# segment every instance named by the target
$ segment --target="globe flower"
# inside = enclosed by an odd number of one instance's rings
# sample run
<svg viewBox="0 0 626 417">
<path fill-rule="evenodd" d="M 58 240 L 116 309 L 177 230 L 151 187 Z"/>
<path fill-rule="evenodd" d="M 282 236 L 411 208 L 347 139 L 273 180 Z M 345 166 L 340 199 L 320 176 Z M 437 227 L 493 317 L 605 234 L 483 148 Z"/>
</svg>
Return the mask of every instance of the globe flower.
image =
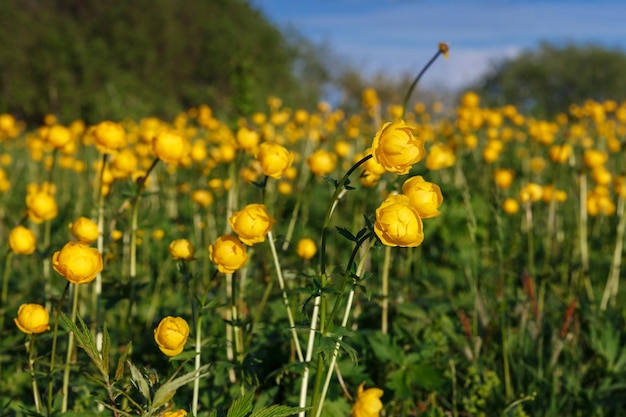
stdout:
<svg viewBox="0 0 626 417">
<path fill-rule="evenodd" d="M 58 209 L 55 198 L 50 193 L 43 191 L 38 191 L 33 193 L 28 193 L 26 197 L 26 203 L 29 218 L 34 222 L 38 224 L 56 217 L 58 213 Z"/>
<path fill-rule="evenodd" d="M 214 201 L 213 196 L 209 191 L 200 189 L 194 191 L 191 196 L 192 201 L 201 206 L 202 207 L 206 207 L 210 206 L 213 202 Z"/>
<path fill-rule="evenodd" d="M 261 144 L 257 153 L 256 158 L 259 162 L 263 173 L 267 176 L 275 179 L 279 179 L 291 165 L 294 159 L 294 155 L 282 146 L 271 142 L 265 142 Z"/>
<path fill-rule="evenodd" d="M 583 154 L 583 160 L 585 164 L 588 168 L 594 168 L 603 165 L 607 161 L 608 157 L 607 153 L 605 152 L 593 149 L 586 149 Z"/>
<path fill-rule="evenodd" d="M 243 126 L 237 131 L 236 138 L 237 143 L 240 148 L 247 152 L 254 152 L 257 148 L 260 140 L 260 136 L 258 132 L 247 127 Z"/>
<path fill-rule="evenodd" d="M 181 410 L 172 411 L 168 411 L 162 414 L 162 417 L 186 417 L 188 414 L 186 410 L 179 409 Z"/>
<path fill-rule="evenodd" d="M 51 146 L 58 149 L 62 148 L 72 141 L 72 132 L 67 127 L 60 125 L 52 125 L 47 131 L 46 139 Z"/>
<path fill-rule="evenodd" d="M 410 199 L 405 195 L 392 195 L 383 201 L 376 211 L 376 220 L 374 224 L 374 231 L 384 245 L 390 246 L 417 247 L 422 243 L 424 238 L 422 221 L 417 210 L 410 205 Z"/>
<path fill-rule="evenodd" d="M 153 140 L 153 151 L 157 157 L 166 163 L 177 163 L 182 160 L 185 156 L 187 149 L 185 138 L 178 132 L 170 129 L 161 131 Z"/>
<path fill-rule="evenodd" d="M 336 165 L 337 159 L 336 155 L 322 149 L 318 149 L 318 150 L 308 157 L 306 162 L 310 169 L 313 174 L 322 176 L 328 174 L 333 171 Z"/>
<path fill-rule="evenodd" d="M 36 247 L 36 239 L 34 233 L 29 229 L 21 225 L 19 225 L 12 229 L 9 235 L 9 246 L 11 250 L 14 254 L 21 255 L 27 255 L 31 254 L 35 251 Z"/>
<path fill-rule="evenodd" d="M 452 148 L 449 146 L 442 144 L 435 144 L 431 147 L 426 160 L 426 167 L 431 170 L 437 170 L 446 168 L 450 167 L 454 165 L 456 161 L 456 157 Z"/>
<path fill-rule="evenodd" d="M 195 252 L 195 248 L 188 239 L 176 239 L 171 242 L 168 247 L 168 251 L 174 260 L 179 260 L 190 261 L 194 259 Z"/>
<path fill-rule="evenodd" d="M 373 157 L 377 163 L 381 164 L 386 170 L 400 175 L 407 174 L 413 165 L 421 160 L 425 156 L 424 141 L 413 136 L 413 128 L 406 125 L 403 120 L 395 120 L 397 121 L 385 123 L 381 129 L 375 135 L 372 145 L 372 151 Z"/>
<path fill-rule="evenodd" d="M 122 125 L 111 121 L 104 121 L 94 126 L 92 133 L 95 141 L 96 146 L 102 153 L 110 153 L 125 146 L 127 142 L 126 133 Z"/>
<path fill-rule="evenodd" d="M 265 241 L 265 237 L 271 230 L 275 220 L 268 214 L 266 207 L 262 204 L 249 204 L 240 211 L 236 212 L 230 217 L 229 222 L 234 232 L 238 235 L 240 240 L 247 245 L 251 245 Z"/>
<path fill-rule="evenodd" d="M 26 334 L 38 334 L 46 331 L 50 329 L 49 322 L 49 314 L 43 305 L 36 304 L 23 304 L 18 308 L 17 316 L 14 321 L 19 330 Z"/>
<path fill-rule="evenodd" d="M 403 194 L 409 197 L 409 204 L 417 210 L 420 217 L 423 218 L 431 218 L 439 216 L 441 214 L 438 210 L 444 200 L 439 186 L 433 183 L 425 181 L 422 176 L 415 176 L 405 181 L 402 187 Z"/>
<path fill-rule="evenodd" d="M 551 160 L 555 163 L 564 163 L 568 161 L 570 157 L 573 152 L 572 146 L 568 144 L 564 144 L 562 145 L 556 145 L 552 146 L 549 150 L 549 156 Z"/>
<path fill-rule="evenodd" d="M 515 171 L 508 169 L 496 169 L 494 172 L 493 177 L 495 181 L 497 187 L 501 189 L 508 189 L 511 185 L 515 177 Z"/>
<path fill-rule="evenodd" d="M 69 225 L 72 234 L 80 241 L 87 244 L 90 244 L 97 240 L 99 235 L 98 226 L 95 222 L 88 218 L 84 217 L 79 217 L 77 220 Z"/>
<path fill-rule="evenodd" d="M 209 257 L 212 262 L 217 265 L 218 270 L 223 273 L 232 273 L 239 269 L 247 262 L 248 258 L 245 248 L 241 242 L 235 237 L 231 235 L 222 235 L 213 243 L 215 244 L 209 246 Z"/>
<path fill-rule="evenodd" d="M 69 281 L 75 284 L 85 284 L 93 281 L 98 273 L 102 271 L 103 267 L 103 262 L 102 255 L 95 249 L 82 242 L 68 242 L 61 250 L 54 253 L 52 259 L 52 263 L 53 269 L 63 276 Z"/>
<path fill-rule="evenodd" d="M 510 214 L 514 214 L 518 212 L 519 210 L 519 204 L 516 199 L 511 198 L 507 198 L 502 202 L 502 207 L 505 213 Z"/>
<path fill-rule="evenodd" d="M 370 388 L 366 390 L 363 390 L 364 382 L 358 387 L 357 394 L 357 399 L 352 408 L 352 417 L 378 417 L 383 407 L 383 405 L 380 399 L 384 393 L 380 388 Z"/>
<path fill-rule="evenodd" d="M 168 316 L 161 320 L 158 326 L 154 331 L 154 338 L 160 350 L 167 356 L 175 356 L 181 353 L 186 343 L 189 333 L 189 325 L 183 318 Z"/>
<path fill-rule="evenodd" d="M 298 256 L 306 260 L 310 259 L 316 254 L 317 250 L 316 244 L 312 239 L 308 238 L 302 238 L 297 242 L 296 252 Z"/>
<path fill-rule="evenodd" d="M 522 187 L 519 193 L 519 199 L 522 203 L 535 202 L 540 201 L 543 193 L 543 188 L 541 185 L 534 183 L 528 183 Z"/>
</svg>

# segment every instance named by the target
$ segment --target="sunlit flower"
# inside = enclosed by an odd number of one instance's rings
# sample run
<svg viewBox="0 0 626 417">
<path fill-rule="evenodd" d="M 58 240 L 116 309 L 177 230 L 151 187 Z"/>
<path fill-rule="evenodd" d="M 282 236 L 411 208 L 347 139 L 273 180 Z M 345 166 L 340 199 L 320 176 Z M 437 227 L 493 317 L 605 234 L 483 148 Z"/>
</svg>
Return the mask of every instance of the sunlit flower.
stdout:
<svg viewBox="0 0 626 417">
<path fill-rule="evenodd" d="M 213 243 L 215 244 L 209 246 L 209 256 L 211 261 L 216 264 L 219 271 L 223 273 L 232 273 L 241 268 L 247 262 L 248 258 L 245 248 L 241 242 L 235 237 L 231 235 L 222 235 Z"/>
<path fill-rule="evenodd" d="M 176 356 L 182 352 L 189 336 L 189 325 L 183 318 L 168 316 L 161 320 L 158 326 L 154 331 L 154 338 L 160 350 L 167 356 Z"/>
<path fill-rule="evenodd" d="M 431 170 L 437 170 L 446 168 L 450 167 L 454 165 L 456 161 L 456 157 L 453 150 L 450 146 L 442 144 L 434 144 L 430 149 L 427 156 L 426 161 L 426 167 Z"/>
<path fill-rule="evenodd" d="M 296 248 L 296 252 L 298 256 L 306 260 L 311 259 L 315 255 L 317 251 L 317 247 L 315 243 L 312 239 L 308 238 L 303 238 L 298 241 Z"/>
<path fill-rule="evenodd" d="M 501 189 L 508 189 L 511 185 L 515 177 L 515 172 L 510 169 L 496 169 L 493 174 L 494 179 L 497 187 Z"/>
<path fill-rule="evenodd" d="M 77 220 L 69 225 L 72 234 L 80 241 L 89 244 L 97 240 L 99 235 L 98 226 L 95 222 L 88 218 L 84 217 L 79 217 Z"/>
<path fill-rule="evenodd" d="M 191 200 L 202 207 L 207 207 L 212 204 L 214 200 L 213 195 L 209 191 L 200 189 L 192 192 L 191 196 Z"/>
<path fill-rule="evenodd" d="M 63 276 L 69 281 L 75 284 L 85 284 L 94 280 L 97 274 L 103 270 L 103 261 L 102 256 L 98 250 L 87 245 L 81 242 L 68 242 L 61 250 L 54 253 L 52 259 L 52 265 L 53 269 Z"/>
<path fill-rule="evenodd" d="M 92 133 L 97 147 L 101 152 L 110 153 L 125 146 L 127 142 L 126 133 L 122 125 L 111 121 L 103 121 L 96 125 L 93 129 Z"/>
<path fill-rule="evenodd" d="M 262 170 L 265 175 L 275 179 L 279 179 L 291 165 L 293 163 L 294 157 L 293 153 L 289 152 L 286 148 L 278 144 L 270 142 L 265 142 L 260 145 L 256 158 L 259 162 Z"/>
<path fill-rule="evenodd" d="M 400 175 L 407 174 L 413 165 L 418 162 L 425 156 L 424 141 L 415 137 L 413 133 L 413 128 L 406 125 L 403 120 L 395 120 L 397 121 L 385 123 L 381 129 L 375 135 L 372 145 L 372 154 L 377 163 L 381 164 L 386 170 Z"/>
<path fill-rule="evenodd" d="M 27 334 L 36 334 L 44 332 L 50 329 L 49 322 L 49 314 L 43 305 L 29 303 L 20 305 L 17 314 L 17 316 L 14 321 L 19 330 Z"/>
<path fill-rule="evenodd" d="M 55 148 L 59 149 L 62 148 L 72 141 L 73 137 L 70 129 L 62 125 L 52 125 L 47 131 L 46 139 L 49 144 Z"/>
<path fill-rule="evenodd" d="M 376 220 L 374 224 L 374 231 L 384 245 L 391 246 L 416 247 L 422 243 L 424 238 L 422 221 L 417 210 L 410 205 L 409 197 L 402 195 L 392 195 L 383 201 L 376 211 Z"/>
<path fill-rule="evenodd" d="M 519 204 L 516 199 L 511 198 L 507 198 L 502 202 L 502 207 L 505 213 L 510 214 L 514 214 L 518 212 L 519 210 Z"/>
<path fill-rule="evenodd" d="M 319 149 L 308 157 L 306 162 L 310 169 L 313 174 L 322 176 L 328 174 L 333 171 L 336 165 L 337 158 L 336 155 L 329 152 L 323 149 Z"/>
<path fill-rule="evenodd" d="M 55 218 L 59 212 L 55 198 L 50 193 L 43 191 L 39 191 L 34 193 L 28 193 L 26 197 L 26 204 L 28 211 L 28 215 L 31 220 L 36 223 L 40 223 Z"/>
<path fill-rule="evenodd" d="M 383 407 L 383 405 L 380 399 L 384 394 L 383 390 L 376 388 L 370 388 L 366 390 L 363 389 L 365 383 L 362 383 L 357 390 L 357 399 L 352 408 L 352 417 L 378 417 Z"/>
<path fill-rule="evenodd" d="M 29 229 L 21 225 L 19 225 L 12 229 L 9 235 L 9 246 L 11 250 L 14 254 L 23 255 L 27 255 L 31 254 L 35 251 L 36 247 L 36 239 L 34 233 Z"/>
<path fill-rule="evenodd" d="M 443 201 L 443 198 L 440 187 L 436 184 L 425 181 L 422 176 L 414 176 L 405 181 L 402 187 L 402 191 L 409 199 L 409 204 L 416 209 L 421 218 L 431 218 L 439 216 L 441 214 L 438 209 L 441 205 Z"/>
<path fill-rule="evenodd" d="M 238 235 L 240 240 L 247 245 L 251 245 L 265 241 L 265 237 L 271 230 L 275 220 L 268 214 L 266 207 L 262 204 L 249 204 L 239 211 L 234 213 L 230 218 L 229 222 L 234 232 Z"/>
<path fill-rule="evenodd" d="M 187 144 L 183 135 L 176 131 L 169 129 L 168 130 L 164 130 L 157 134 L 153 141 L 153 151 L 157 157 L 166 163 L 172 163 L 174 164 L 179 162 L 186 156 L 187 150 Z"/>
<path fill-rule="evenodd" d="M 168 251 L 174 260 L 181 260 L 190 261 L 194 259 L 195 252 L 195 248 L 188 239 L 176 239 L 171 242 L 168 247 Z"/>
</svg>

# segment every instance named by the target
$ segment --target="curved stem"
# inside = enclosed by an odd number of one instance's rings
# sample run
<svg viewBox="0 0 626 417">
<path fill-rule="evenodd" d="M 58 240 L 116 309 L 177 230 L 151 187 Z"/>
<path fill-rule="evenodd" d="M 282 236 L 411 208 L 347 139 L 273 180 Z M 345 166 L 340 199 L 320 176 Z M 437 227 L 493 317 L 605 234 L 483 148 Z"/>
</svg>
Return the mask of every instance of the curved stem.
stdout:
<svg viewBox="0 0 626 417">
<path fill-rule="evenodd" d="M 408 103 L 413 92 L 416 86 L 421 78 L 428 69 L 442 53 L 441 49 L 439 49 L 435 54 L 429 61 L 422 69 L 416 77 L 410 86 L 405 97 L 403 104 L 403 110 L 400 119 L 403 119 L 405 114 Z"/>
</svg>

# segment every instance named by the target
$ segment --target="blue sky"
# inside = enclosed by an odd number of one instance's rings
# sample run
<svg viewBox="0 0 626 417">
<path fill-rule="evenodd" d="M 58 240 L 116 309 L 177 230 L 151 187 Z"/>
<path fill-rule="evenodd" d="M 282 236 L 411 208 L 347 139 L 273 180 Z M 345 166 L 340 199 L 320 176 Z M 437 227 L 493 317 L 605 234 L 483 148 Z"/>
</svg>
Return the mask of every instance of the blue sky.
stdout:
<svg viewBox="0 0 626 417">
<path fill-rule="evenodd" d="M 464 0 L 251 0 L 252 5 L 280 27 L 293 27 L 306 37 L 316 43 L 328 43 L 338 55 L 368 74 L 384 71 L 391 76 L 405 71 L 415 75 L 436 51 L 438 42 L 447 42 L 450 46 L 450 59 L 437 61 L 423 79 L 425 85 L 458 88 L 476 79 L 488 69 L 493 61 L 505 57 L 512 57 L 524 50 L 538 46 L 541 41 L 563 44 L 569 42 L 598 44 L 606 47 L 626 50 L 626 1 L 620 0 L 605 1 L 507 0 L 474 1 Z"/>
</svg>

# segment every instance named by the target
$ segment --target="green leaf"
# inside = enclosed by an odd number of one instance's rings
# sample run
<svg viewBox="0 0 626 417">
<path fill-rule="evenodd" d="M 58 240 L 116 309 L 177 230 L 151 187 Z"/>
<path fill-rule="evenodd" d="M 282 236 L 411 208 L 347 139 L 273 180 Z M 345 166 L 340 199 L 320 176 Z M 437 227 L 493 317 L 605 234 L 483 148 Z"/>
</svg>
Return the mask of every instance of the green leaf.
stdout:
<svg viewBox="0 0 626 417">
<path fill-rule="evenodd" d="M 355 242 L 357 241 L 357 239 L 350 231 L 345 228 L 337 226 L 336 227 L 337 231 L 344 237 L 350 241 Z"/>
<path fill-rule="evenodd" d="M 257 411 L 253 413 L 250 417 L 285 417 L 294 415 L 299 413 L 299 412 L 307 410 L 306 408 L 298 408 L 290 407 L 282 405 L 273 405 L 266 408 Z"/>
<path fill-rule="evenodd" d="M 105 378 L 109 379 L 108 378 L 109 372 L 109 368 L 110 362 L 109 364 L 110 357 L 109 359 L 110 351 L 110 337 L 106 325 L 104 325 L 103 330 L 103 342 L 101 355 L 103 367 L 103 370 L 105 374 Z"/>
<path fill-rule="evenodd" d="M 118 381 L 122 379 L 124 374 L 124 364 L 128 356 L 132 349 L 132 342 L 129 342 L 126 346 L 126 347 L 118 361 L 118 362 L 114 378 L 114 381 Z"/>
<path fill-rule="evenodd" d="M 87 354 L 91 359 L 102 374 L 106 377 L 108 377 L 108 373 L 105 367 L 102 359 L 97 349 L 95 341 L 91 332 L 86 324 L 80 315 L 77 315 L 77 319 L 80 325 L 80 329 L 65 313 L 61 313 L 61 317 L 68 330 L 74 333 L 78 344 Z"/>
<path fill-rule="evenodd" d="M 152 407 L 153 409 L 157 409 L 167 403 L 173 396 L 178 388 L 198 378 L 202 378 L 208 375 L 208 372 L 204 372 L 209 368 L 210 365 L 205 365 L 196 370 L 195 370 L 177 378 L 170 380 L 165 383 L 155 392 Z"/>
<path fill-rule="evenodd" d="M 148 383 L 137 367 L 136 367 L 128 360 L 127 363 L 131 372 L 131 381 L 138 389 L 142 395 L 147 401 L 149 403 L 151 398 L 149 385 Z"/>
<path fill-rule="evenodd" d="M 252 403 L 254 392 L 250 391 L 243 396 L 235 400 L 232 404 L 227 414 L 227 417 L 245 417 L 251 412 L 253 408 Z"/>
</svg>

